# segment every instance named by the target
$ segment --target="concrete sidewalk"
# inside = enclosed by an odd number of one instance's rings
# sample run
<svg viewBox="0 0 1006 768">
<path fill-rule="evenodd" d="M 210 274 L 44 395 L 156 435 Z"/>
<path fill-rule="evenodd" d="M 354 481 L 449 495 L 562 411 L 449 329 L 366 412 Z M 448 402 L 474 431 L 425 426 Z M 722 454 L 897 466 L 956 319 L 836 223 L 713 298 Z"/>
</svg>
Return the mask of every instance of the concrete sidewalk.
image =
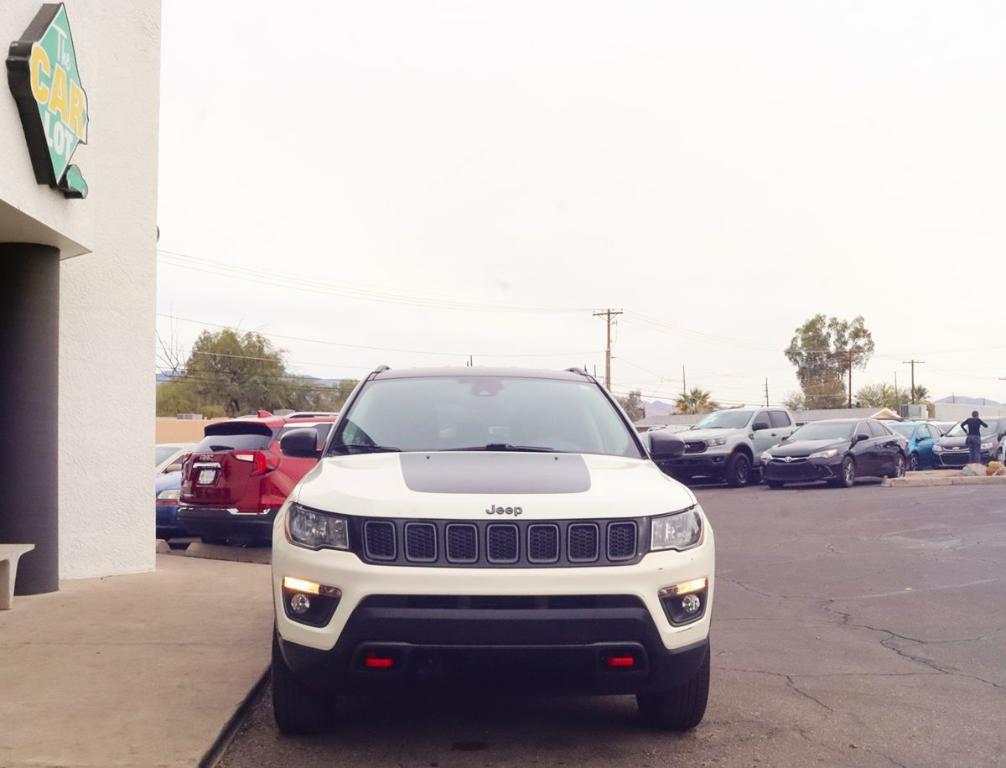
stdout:
<svg viewBox="0 0 1006 768">
<path fill-rule="evenodd" d="M 0 766 L 7 768 L 50 766 L 81 766 L 108 768 L 195 766 L 268 666 L 272 620 L 269 566 L 158 555 L 155 573 L 63 582 L 59 593 L 15 598 L 13 610 L 0 614 Z"/>
</svg>

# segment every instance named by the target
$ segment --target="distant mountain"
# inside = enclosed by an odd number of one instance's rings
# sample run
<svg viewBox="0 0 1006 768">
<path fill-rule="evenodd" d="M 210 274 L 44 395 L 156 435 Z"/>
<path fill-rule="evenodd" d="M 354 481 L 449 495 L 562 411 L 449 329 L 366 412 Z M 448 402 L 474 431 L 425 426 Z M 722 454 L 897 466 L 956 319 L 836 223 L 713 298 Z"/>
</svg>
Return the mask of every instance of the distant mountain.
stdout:
<svg viewBox="0 0 1006 768">
<path fill-rule="evenodd" d="M 980 398 L 958 395 L 944 397 L 933 402 L 939 404 L 953 404 L 976 405 L 1003 405 L 999 402 L 991 399 L 984 398 Z"/>
<path fill-rule="evenodd" d="M 659 400 L 644 402 L 645 416 L 649 418 L 671 415 L 675 413 L 675 409 L 674 404 Z"/>
</svg>

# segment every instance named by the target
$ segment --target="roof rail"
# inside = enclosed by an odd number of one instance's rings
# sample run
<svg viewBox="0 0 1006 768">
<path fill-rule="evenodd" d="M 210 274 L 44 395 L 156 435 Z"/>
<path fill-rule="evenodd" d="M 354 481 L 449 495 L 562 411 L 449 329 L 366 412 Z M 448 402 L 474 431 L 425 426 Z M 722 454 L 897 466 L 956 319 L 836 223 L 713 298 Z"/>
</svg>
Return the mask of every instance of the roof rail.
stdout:
<svg viewBox="0 0 1006 768">
<path fill-rule="evenodd" d="M 378 375 L 386 371 L 390 370 L 390 366 L 386 365 L 378 365 L 365 379 L 369 381 Z"/>
<path fill-rule="evenodd" d="M 595 377 L 590 374 L 585 368 L 571 367 L 564 370 L 567 372 L 574 373 L 583 376 L 592 381 L 596 381 Z"/>
</svg>

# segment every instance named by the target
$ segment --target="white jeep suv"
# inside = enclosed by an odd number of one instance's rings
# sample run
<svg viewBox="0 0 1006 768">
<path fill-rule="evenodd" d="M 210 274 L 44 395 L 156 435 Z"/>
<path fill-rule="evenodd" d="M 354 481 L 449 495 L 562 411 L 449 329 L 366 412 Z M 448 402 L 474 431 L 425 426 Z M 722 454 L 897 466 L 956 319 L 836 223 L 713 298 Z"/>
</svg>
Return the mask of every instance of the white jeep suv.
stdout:
<svg viewBox="0 0 1006 768">
<path fill-rule="evenodd" d="M 617 404 L 597 381 L 582 371 L 551 372 L 472 368 L 393 371 L 382 367 L 368 376 L 352 394 L 322 451 L 314 430 L 291 431 L 281 440 L 284 453 L 321 458 L 277 514 L 273 536 L 273 585 L 276 611 L 272 669 L 273 709 L 281 732 L 310 733 L 332 722 L 337 694 L 402 686 L 520 688 L 569 693 L 636 694 L 642 716 L 660 727 L 682 731 L 700 723 L 706 707 L 710 669 L 709 633 L 714 585 L 714 533 L 692 492 L 660 471 L 653 461 L 681 454 L 683 442 L 667 432 L 638 436 Z"/>
</svg>

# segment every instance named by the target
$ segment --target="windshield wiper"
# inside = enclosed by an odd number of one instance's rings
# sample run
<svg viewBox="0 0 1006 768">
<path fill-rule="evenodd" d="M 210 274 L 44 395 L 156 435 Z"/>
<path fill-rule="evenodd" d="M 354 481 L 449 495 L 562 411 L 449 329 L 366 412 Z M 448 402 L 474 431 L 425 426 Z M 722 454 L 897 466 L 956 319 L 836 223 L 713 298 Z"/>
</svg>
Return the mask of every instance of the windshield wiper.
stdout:
<svg viewBox="0 0 1006 768">
<path fill-rule="evenodd" d="M 396 452 L 401 452 L 400 448 L 389 446 L 354 444 L 340 444 L 332 447 L 333 451 L 339 453 L 351 453 L 356 454 L 373 453 Z"/>
<path fill-rule="evenodd" d="M 484 451 L 507 452 L 534 452 L 553 453 L 557 450 L 548 447 L 524 445 L 518 445 L 506 443 L 490 443 L 485 445 L 450 449 L 452 451 Z"/>
</svg>

